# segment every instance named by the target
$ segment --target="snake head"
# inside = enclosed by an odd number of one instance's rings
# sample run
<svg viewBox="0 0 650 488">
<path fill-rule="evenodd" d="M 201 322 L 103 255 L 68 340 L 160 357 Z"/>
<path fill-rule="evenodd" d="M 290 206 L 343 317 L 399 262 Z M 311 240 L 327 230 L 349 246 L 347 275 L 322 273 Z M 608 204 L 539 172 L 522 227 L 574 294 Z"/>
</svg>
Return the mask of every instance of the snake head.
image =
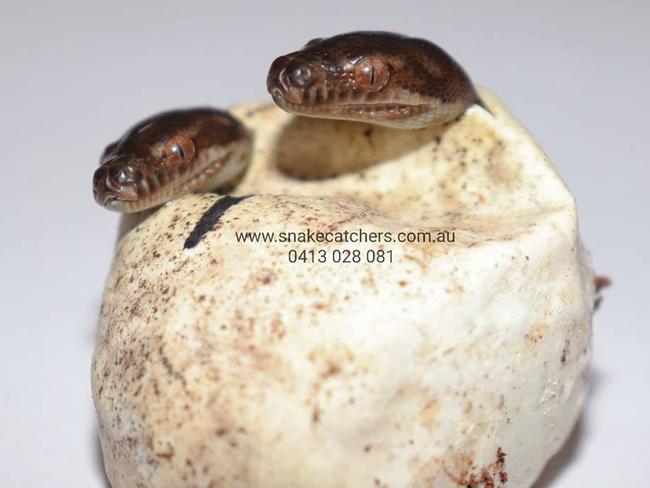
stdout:
<svg viewBox="0 0 650 488">
<path fill-rule="evenodd" d="M 240 122 L 227 113 L 216 109 L 201 108 L 195 109 L 170 111 L 153 116 L 135 125 L 122 138 L 108 146 L 101 157 L 100 164 L 93 177 L 93 193 L 96 202 L 108 209 L 124 212 L 135 212 L 154 207 L 188 192 L 213 189 L 231 179 L 246 166 L 250 152 L 251 136 Z"/>
<path fill-rule="evenodd" d="M 307 116 L 365 121 L 402 128 L 412 128 L 447 122 L 460 115 L 470 105 L 479 99 L 469 78 L 459 65 L 441 49 L 428 41 L 385 32 L 353 32 L 324 39 L 315 39 L 300 50 L 277 58 L 271 65 L 267 79 L 267 88 L 277 105 L 284 110 Z"/>
</svg>

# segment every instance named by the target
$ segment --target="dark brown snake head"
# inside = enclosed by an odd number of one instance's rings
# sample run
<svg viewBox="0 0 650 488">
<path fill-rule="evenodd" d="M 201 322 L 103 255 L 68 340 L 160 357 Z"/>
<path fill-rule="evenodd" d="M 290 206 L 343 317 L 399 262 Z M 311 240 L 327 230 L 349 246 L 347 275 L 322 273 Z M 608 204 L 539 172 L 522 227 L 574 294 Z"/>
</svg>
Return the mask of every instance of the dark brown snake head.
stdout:
<svg viewBox="0 0 650 488">
<path fill-rule="evenodd" d="M 459 64 L 440 48 L 428 41 L 385 32 L 353 32 L 324 39 L 313 39 L 301 50 L 279 57 L 273 63 L 267 76 L 267 88 L 277 105 L 284 110 L 306 116 L 363 121 L 400 128 L 417 128 L 441 124 L 457 118 L 471 105 L 480 101 L 471 81 Z"/>
<path fill-rule="evenodd" d="M 160 205 L 185 193 L 213 189 L 233 178 L 246 167 L 251 152 L 251 136 L 241 123 L 226 112 L 209 108 L 170 111 L 158 114 L 136 124 L 117 141 L 108 146 L 101 157 L 100 166 L 95 172 L 93 178 L 93 191 L 95 199 L 99 204 L 109 209 L 124 212 L 137 212 Z"/>
</svg>

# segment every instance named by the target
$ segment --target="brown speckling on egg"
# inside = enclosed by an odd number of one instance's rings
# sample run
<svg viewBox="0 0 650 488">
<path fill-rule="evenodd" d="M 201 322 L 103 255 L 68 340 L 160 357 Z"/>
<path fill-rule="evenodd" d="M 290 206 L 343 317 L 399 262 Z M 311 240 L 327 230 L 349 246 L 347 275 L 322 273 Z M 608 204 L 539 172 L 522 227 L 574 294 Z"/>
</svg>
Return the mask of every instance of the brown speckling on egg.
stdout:
<svg viewBox="0 0 650 488">
<path fill-rule="evenodd" d="M 461 119 L 441 127 L 412 131 L 293 117 L 268 104 L 255 104 L 233 109 L 255 134 L 255 152 L 251 166 L 230 197 L 253 195 L 228 207 L 218 219 L 210 220 L 223 197 L 212 194 L 189 195 L 145 215 L 123 220 L 100 312 L 100 328 L 92 364 L 93 391 L 106 470 L 114 488 L 285 488 L 290 485 L 317 488 L 433 486 L 437 487 L 529 487 L 572 428 L 586 390 L 593 301 L 593 273 L 580 243 L 574 199 L 538 146 L 488 92 L 480 93 L 495 116 L 474 106 Z M 234 232 L 304 230 L 338 232 L 454 231 L 454 243 L 240 243 Z M 393 251 L 391 263 L 289 263 L 289 250 L 320 251 Z"/>
</svg>

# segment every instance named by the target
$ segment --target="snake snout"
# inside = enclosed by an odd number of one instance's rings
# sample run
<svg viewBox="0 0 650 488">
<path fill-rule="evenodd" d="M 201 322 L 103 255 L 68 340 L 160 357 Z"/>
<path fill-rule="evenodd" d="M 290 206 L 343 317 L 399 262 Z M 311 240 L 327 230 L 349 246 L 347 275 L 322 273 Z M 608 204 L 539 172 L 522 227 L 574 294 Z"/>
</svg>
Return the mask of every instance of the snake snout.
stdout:
<svg viewBox="0 0 650 488">
<path fill-rule="evenodd" d="M 110 208 L 110 202 L 117 199 L 108 185 L 108 168 L 101 166 L 95 172 L 93 176 L 93 195 L 96 202 L 103 207 Z"/>
<path fill-rule="evenodd" d="M 269 83 L 268 90 L 276 103 L 281 106 L 285 105 L 286 103 L 297 104 L 301 104 L 304 97 L 304 91 L 303 87 L 295 86 L 289 82 L 285 69 L 282 69 L 277 75 L 277 77 Z"/>
<path fill-rule="evenodd" d="M 311 99 L 323 77 L 318 61 L 299 54 L 293 53 L 277 58 L 271 65 L 267 78 L 267 88 L 274 100 L 280 107 L 284 107 L 288 104 L 295 105 L 302 105 L 306 99 Z"/>
<path fill-rule="evenodd" d="M 106 208 L 117 209 L 122 202 L 135 201 L 139 196 L 138 187 L 138 183 L 140 179 L 140 173 L 134 168 L 130 166 L 108 164 L 104 164 L 97 169 L 93 176 L 93 195 L 98 204 Z"/>
</svg>

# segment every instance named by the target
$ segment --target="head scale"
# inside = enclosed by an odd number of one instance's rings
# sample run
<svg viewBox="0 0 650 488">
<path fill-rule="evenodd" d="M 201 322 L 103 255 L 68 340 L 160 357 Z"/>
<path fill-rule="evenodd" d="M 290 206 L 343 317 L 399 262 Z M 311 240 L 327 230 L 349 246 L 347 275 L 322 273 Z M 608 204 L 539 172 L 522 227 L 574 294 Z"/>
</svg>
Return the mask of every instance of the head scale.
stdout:
<svg viewBox="0 0 650 488">
<path fill-rule="evenodd" d="M 270 68 L 267 79 L 267 88 L 277 105 L 288 111 L 308 116 L 365 121 L 396 127 L 413 128 L 444 123 L 461 115 L 468 106 L 478 101 L 478 97 L 470 79 L 460 66 L 444 51 L 428 41 L 385 32 L 352 32 L 325 39 L 313 39 L 301 50 L 277 58 Z"/>
</svg>

